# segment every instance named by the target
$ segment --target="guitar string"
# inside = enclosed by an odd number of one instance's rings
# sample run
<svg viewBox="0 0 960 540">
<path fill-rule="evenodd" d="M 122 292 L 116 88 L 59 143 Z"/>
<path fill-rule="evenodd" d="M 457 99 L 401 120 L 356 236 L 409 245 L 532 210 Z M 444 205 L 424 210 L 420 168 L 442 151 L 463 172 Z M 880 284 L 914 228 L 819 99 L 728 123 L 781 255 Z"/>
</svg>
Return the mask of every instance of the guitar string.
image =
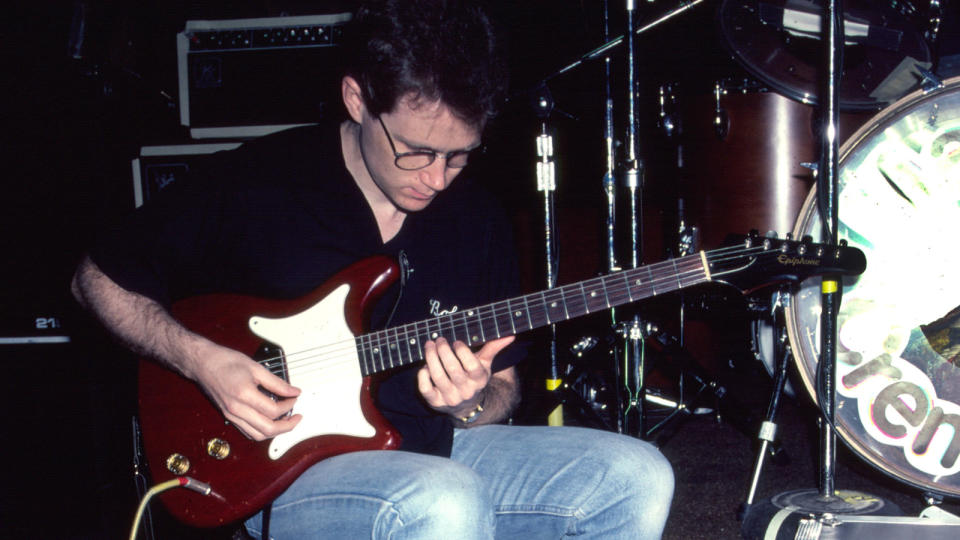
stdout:
<svg viewBox="0 0 960 540">
<path fill-rule="evenodd" d="M 367 334 L 289 354 L 285 365 L 288 372 L 296 371 L 298 376 L 310 374 L 317 369 L 321 370 L 336 367 L 343 362 L 351 363 L 356 361 L 357 338 L 368 338 L 368 346 L 382 345 L 385 340 L 397 341 L 400 335 L 410 336 L 412 329 L 414 336 L 419 336 L 421 325 L 426 330 L 434 329 L 442 335 L 467 335 L 469 327 L 465 320 L 456 321 L 452 319 L 465 319 L 465 312 L 460 312 L 459 317 L 439 317 Z M 634 275 L 645 272 L 651 275 L 655 267 L 674 266 L 677 271 L 668 276 L 660 276 L 631 289 L 655 292 L 659 285 L 676 282 L 682 286 L 684 280 L 692 276 L 705 274 L 698 256 L 672 260 L 625 271 Z M 609 286 L 612 277 L 614 282 L 620 277 L 628 279 L 622 272 L 591 279 L 574 285 L 588 287 L 594 283 L 603 286 L 611 305 L 621 305 L 633 296 L 629 283 L 613 283 L 613 290 Z M 763 247 L 747 249 L 738 246 L 711 251 L 708 255 L 714 263 L 750 257 L 754 251 L 764 251 Z M 490 314 L 477 316 L 481 324 L 492 321 L 496 325 L 497 315 L 502 316 L 511 311 L 506 304 L 510 301 L 502 301 L 473 309 L 478 313 L 489 310 Z M 412 348 L 406 356 L 414 360 L 423 360 L 422 348 L 416 347 L 418 355 L 412 355 Z M 742 251 L 734 257 L 716 257 L 716 253 L 724 253 L 729 251 Z M 520 297 L 525 300 L 530 296 L 547 296 L 552 290 Z M 399 367 L 410 362 L 403 359 L 404 353 L 399 349 Z M 260 360 L 261 365 L 277 361 L 282 357 Z M 380 362 L 381 370 L 387 369 L 382 352 Z M 394 367 L 392 355 L 388 352 L 390 367 Z M 303 371 L 303 364 L 314 369 Z M 284 369 L 274 369 L 270 371 L 282 373 Z"/>
<path fill-rule="evenodd" d="M 382 348 L 384 342 L 397 342 L 400 335 L 408 337 L 412 334 L 419 343 L 420 327 L 428 331 L 433 330 L 442 335 L 468 335 L 470 327 L 464 312 L 459 312 L 458 316 L 443 316 L 357 336 L 337 342 L 297 351 L 286 355 L 285 370 L 266 367 L 276 374 L 296 371 L 298 376 L 310 375 L 315 371 L 337 367 L 343 363 L 352 363 L 356 361 L 357 341 L 367 337 L 367 347 L 378 345 Z M 697 275 L 705 275 L 699 255 L 665 261 L 556 288 L 602 286 L 611 306 L 626 303 L 632 296 L 633 291 L 656 293 L 658 285 L 677 283 L 684 287 L 683 281 Z M 758 252 L 777 253 L 781 252 L 759 246 L 752 248 L 735 246 L 715 250 L 705 253 L 711 263 L 719 263 L 751 258 Z M 501 301 L 472 309 L 478 313 L 486 311 L 491 313 L 475 317 L 482 323 L 491 321 L 497 326 L 497 317 L 510 314 L 509 301 Z M 656 277 L 633 288 L 626 281 L 628 273 L 632 276 L 645 272 L 652 276 L 655 269 L 661 269 L 672 266 L 677 270 L 667 276 Z M 398 365 L 394 366 L 392 356 L 386 359 L 391 368 L 406 365 L 412 361 L 422 360 L 423 355 L 421 347 L 416 347 L 419 358 L 411 353 L 405 354 L 401 349 L 394 352 L 400 356 Z M 512 299 L 525 301 L 532 296 L 545 296 L 556 290 L 552 289 Z M 276 357 L 258 360 L 263 365 L 283 359 L 283 354 Z M 380 353 L 380 372 L 388 368 L 383 358 L 391 353 Z M 611 283 L 621 278 L 626 280 L 622 283 Z M 732 251 L 738 252 L 732 256 L 726 255 Z M 314 368 L 305 372 L 304 368 Z M 373 358 L 375 368 L 377 363 Z"/>
<path fill-rule="evenodd" d="M 442 317 L 401 326 L 391 329 L 363 335 L 359 338 L 368 338 L 367 347 L 385 347 L 384 342 L 398 343 L 401 335 L 407 340 L 412 332 L 417 342 L 411 345 L 406 353 L 401 349 L 383 353 L 379 362 L 381 371 L 387 369 L 387 362 L 392 367 L 398 367 L 423 358 L 422 348 L 414 346 L 421 342 L 420 336 L 426 336 L 431 330 L 444 336 L 466 335 L 469 328 L 464 311 L 453 317 Z M 352 364 L 356 361 L 357 337 L 293 354 L 297 358 L 288 358 L 286 369 L 289 373 L 296 372 L 296 376 L 308 376 L 319 370 L 339 367 L 344 363 Z M 492 321 L 496 325 L 496 318 L 506 316 L 512 311 L 508 305 L 500 303 L 476 309 L 481 324 Z M 631 294 L 608 288 L 607 292 L 612 304 L 619 305 L 622 300 L 629 300 Z M 640 289 L 656 289 L 664 283 L 676 280 L 675 276 L 646 282 Z M 270 369 L 277 374 L 282 374 L 283 370 L 281 365 L 280 369 Z M 397 366 L 392 364 L 396 356 L 400 356 Z M 617 284 L 618 288 L 627 288 L 627 283 Z M 378 362 L 374 358 L 374 368 Z M 704 275 L 702 271 L 694 273 Z M 683 273 L 689 275 L 689 270 Z"/>
<path fill-rule="evenodd" d="M 452 317 L 445 316 L 436 318 L 350 338 L 337 343 L 325 345 L 289 354 L 286 366 L 288 372 L 297 371 L 298 376 L 311 373 L 315 370 L 303 371 L 302 364 L 315 369 L 325 369 L 338 366 L 344 362 L 352 363 L 357 361 L 356 352 L 358 338 L 368 338 L 367 346 L 381 345 L 391 339 L 390 333 L 394 333 L 393 340 L 402 334 L 409 337 L 411 329 L 418 335 L 418 327 L 423 326 L 428 329 L 433 328 L 443 335 L 456 335 L 457 331 L 469 330 L 467 323 L 454 321 Z M 698 256 L 684 258 L 678 264 L 677 260 L 666 261 L 627 271 L 634 275 L 638 272 L 646 272 L 652 275 L 653 267 L 674 266 L 678 270 L 671 275 L 658 277 L 639 286 L 640 291 L 649 290 L 656 291 L 658 285 L 675 281 L 681 284 L 684 278 L 704 273 Z M 715 263 L 750 257 L 752 252 L 761 251 L 774 252 L 762 247 L 753 248 L 745 250 L 741 247 L 731 247 L 709 252 L 710 260 Z M 380 371 L 387 369 L 387 361 L 391 368 L 405 365 L 411 361 L 422 360 L 422 350 L 417 346 L 417 356 L 412 354 L 407 355 L 409 360 L 404 361 L 402 350 L 397 352 L 401 357 L 397 366 L 393 365 L 393 357 L 388 357 L 385 362 L 382 353 L 379 364 Z M 613 284 L 617 287 L 611 291 L 616 295 L 611 297 L 609 287 L 605 292 L 611 299 L 611 305 L 619 305 L 631 297 L 630 289 L 623 295 L 622 284 Z M 478 312 L 490 307 L 492 316 L 485 316 L 485 320 L 496 322 L 497 308 L 502 308 L 506 311 L 510 311 L 505 304 L 507 300 L 474 309 Z M 576 287 L 592 283 L 604 284 L 605 279 L 608 283 L 611 277 L 616 278 L 622 276 L 612 274 L 572 285 Z M 734 250 L 744 252 L 732 257 L 717 257 L 715 254 Z M 548 294 L 550 290 L 518 298 L 526 301 L 528 297 Z M 281 357 L 259 361 L 263 363 L 275 362 Z M 270 370 L 282 375 L 283 369 Z M 463 311 L 457 319 L 464 319 Z M 319 363 L 313 360 L 321 357 Z M 688 269 L 692 264 L 694 269 Z M 502 310 L 499 315 L 505 315 Z M 377 363 L 374 358 L 374 368 Z"/>
<path fill-rule="evenodd" d="M 390 339 L 389 333 L 407 336 L 428 333 L 432 329 L 444 334 L 468 329 L 467 324 L 463 322 L 453 322 L 445 320 L 451 316 L 443 316 L 399 326 L 391 329 L 368 333 L 358 337 L 368 337 L 370 342 L 380 344 Z M 508 313 L 512 310 L 506 305 L 509 301 L 502 301 L 473 309 L 478 313 L 484 313 L 479 318 L 486 320 L 490 320 Z M 313 358 L 318 351 L 324 354 L 332 354 L 336 351 L 320 351 L 320 349 L 341 345 L 350 342 L 351 348 L 356 337 L 338 343 L 326 345 L 311 349 L 300 351 L 301 354 L 305 353 L 310 355 L 293 359 L 298 353 L 288 354 L 288 364 L 294 365 L 303 360 Z M 640 288 L 650 288 L 655 289 L 664 283 L 681 280 L 692 275 L 703 274 L 699 271 L 686 269 L 679 274 L 675 274 L 669 277 L 659 277 L 645 283 Z M 619 294 L 612 303 L 617 303 L 624 298 L 629 299 L 629 294 L 623 295 L 618 290 L 607 287 L 607 291 Z M 469 311 L 464 311 L 452 316 L 456 319 L 463 319 Z M 695 261 L 687 261 L 682 264 L 689 265 L 693 263 L 700 264 L 699 258 Z M 614 285 L 619 289 L 626 287 L 626 283 L 619 283 Z M 544 297 L 552 291 L 544 291 Z M 278 359 L 274 358 L 265 360 L 267 362 Z M 421 328 L 427 331 L 421 333 Z M 538 292 L 531 295 L 538 296 Z"/>
</svg>

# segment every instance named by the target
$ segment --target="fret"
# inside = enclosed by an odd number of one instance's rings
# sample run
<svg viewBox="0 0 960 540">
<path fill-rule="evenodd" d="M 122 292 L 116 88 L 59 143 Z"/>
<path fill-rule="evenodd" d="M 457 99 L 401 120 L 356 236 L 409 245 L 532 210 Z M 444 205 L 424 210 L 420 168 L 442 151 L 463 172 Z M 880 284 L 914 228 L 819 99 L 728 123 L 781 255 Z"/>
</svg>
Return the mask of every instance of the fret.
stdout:
<svg viewBox="0 0 960 540">
<path fill-rule="evenodd" d="M 551 324 L 557 321 L 569 320 L 569 316 L 566 311 L 566 306 L 563 300 L 563 294 L 561 289 L 551 289 L 543 293 L 548 321 Z"/>
<path fill-rule="evenodd" d="M 510 311 L 511 321 L 515 333 L 519 333 L 530 329 L 529 320 L 525 326 L 524 321 L 524 309 L 519 309 L 519 301 L 525 299 L 521 298 L 511 300 L 507 302 Z"/>
<path fill-rule="evenodd" d="M 605 295 L 601 295 L 598 291 L 598 285 L 599 280 L 595 279 L 589 281 L 589 286 L 585 288 L 585 301 L 589 308 L 589 312 L 601 311 L 610 307 L 606 303 Z"/>
<path fill-rule="evenodd" d="M 373 352 L 372 336 L 368 333 L 365 338 L 364 350 L 368 360 L 370 373 L 375 373 L 379 371 L 376 363 L 376 359 Z"/>
<path fill-rule="evenodd" d="M 397 367 L 394 361 L 392 352 L 390 348 L 392 342 L 389 336 L 389 329 L 378 332 L 379 340 L 379 344 L 378 346 L 386 363 L 386 368 L 391 369 Z"/>
<path fill-rule="evenodd" d="M 607 285 L 608 277 L 604 276 L 599 279 L 599 284 L 602 290 L 603 294 L 606 304 L 606 308 L 610 309 L 611 305 Z"/>
<path fill-rule="evenodd" d="M 412 363 L 415 357 L 411 346 L 416 343 L 416 340 L 410 337 L 410 332 L 412 328 L 415 336 L 416 328 L 416 324 L 408 324 L 403 326 L 403 344 L 406 350 L 406 359 L 403 363 L 407 364 Z"/>
<path fill-rule="evenodd" d="M 532 328 L 538 328 L 549 324 L 549 318 L 546 312 L 546 306 L 542 292 L 525 296 L 528 308 L 528 316 Z M 541 298 L 538 300 L 534 299 L 537 295 Z"/>
<path fill-rule="evenodd" d="M 384 362 L 382 351 L 380 345 L 380 332 L 377 332 L 371 335 L 371 357 L 377 367 L 377 371 L 380 372 L 386 370 L 386 366 Z"/>
<path fill-rule="evenodd" d="M 476 345 L 487 341 L 485 339 L 481 322 L 475 310 L 468 310 L 463 315 L 467 336 L 467 343 L 470 345 Z"/>
<path fill-rule="evenodd" d="M 577 291 L 580 290 L 578 283 L 564 286 L 560 288 L 564 301 L 564 307 L 568 319 L 586 314 L 586 307 L 583 302 L 583 295 Z"/>
<path fill-rule="evenodd" d="M 530 315 L 530 309 L 528 301 L 529 296 L 524 296 L 522 299 L 524 303 L 524 312 L 526 316 L 528 325 L 527 327 L 528 331 L 530 329 L 537 328 L 534 325 Z"/>
<path fill-rule="evenodd" d="M 443 329 L 441 332 L 448 341 L 452 343 L 458 339 L 456 329 L 456 325 L 453 313 L 448 313 L 447 318 L 449 322 L 449 333 L 446 333 Z"/>
<path fill-rule="evenodd" d="M 509 328 L 509 335 L 516 335 L 518 332 L 514 324 L 509 304 L 509 301 L 501 301 L 493 304 L 493 308 L 494 316 L 498 330 L 501 328 Z"/>
<path fill-rule="evenodd" d="M 387 342 L 386 347 L 390 357 L 391 367 L 395 367 L 404 366 L 398 345 L 399 339 L 397 327 L 394 327 L 386 330 L 386 334 Z"/>
<path fill-rule="evenodd" d="M 646 267 L 645 270 L 646 271 L 649 289 L 650 292 L 645 296 L 655 296 L 659 294 L 657 279 L 654 275 L 651 267 Z"/>
<path fill-rule="evenodd" d="M 386 348 L 387 342 L 383 331 L 379 331 L 375 334 L 377 338 L 376 343 L 376 352 L 380 358 L 381 364 L 383 370 L 389 369 L 393 367 L 392 362 L 390 358 L 388 349 Z"/>
<path fill-rule="evenodd" d="M 426 335 L 428 340 L 436 341 L 441 335 L 441 325 L 439 316 L 426 321 L 426 328 L 427 332 Z"/>
<path fill-rule="evenodd" d="M 497 339 L 502 338 L 494 308 L 495 304 L 490 304 L 478 308 L 478 316 L 481 320 L 482 328 L 484 328 L 484 337 L 489 333 Z M 487 325 L 492 323 L 492 329 Z"/>
<path fill-rule="evenodd" d="M 479 343 L 485 343 L 487 340 L 485 329 L 484 330 L 483 318 L 481 317 L 479 311 L 476 311 L 474 316 L 476 324 L 479 328 L 480 333 L 479 338 Z"/>
<path fill-rule="evenodd" d="M 416 357 L 420 360 L 424 360 L 423 351 L 423 344 L 425 340 L 429 339 L 428 320 L 419 321 L 414 324 L 414 335 L 411 339 L 411 344 L 416 351 Z"/>
<path fill-rule="evenodd" d="M 370 375 L 371 371 L 369 368 L 366 349 L 364 345 L 364 340 L 366 339 L 366 335 L 365 334 L 355 337 L 355 344 L 360 362 L 361 374 L 364 376 Z"/>
<path fill-rule="evenodd" d="M 670 261 L 672 264 L 674 272 L 674 276 L 676 280 L 676 286 L 674 290 L 677 290 L 683 287 L 683 285 L 681 281 L 679 269 L 676 263 L 676 259 L 671 259 Z"/>
<path fill-rule="evenodd" d="M 589 304 L 587 300 L 587 296 L 586 291 L 584 287 L 584 282 L 579 282 L 578 284 L 583 303 L 583 314 L 591 313 Z"/>
<path fill-rule="evenodd" d="M 625 272 L 625 278 L 627 282 L 628 295 L 631 302 L 644 297 L 642 293 L 642 288 L 645 284 L 639 275 L 639 271 L 634 270 Z"/>
<path fill-rule="evenodd" d="M 634 301 L 630 292 L 628 277 L 625 272 L 620 272 L 615 276 L 610 281 L 620 282 L 616 284 L 619 296 L 620 295 L 614 305 L 620 305 Z"/>
</svg>

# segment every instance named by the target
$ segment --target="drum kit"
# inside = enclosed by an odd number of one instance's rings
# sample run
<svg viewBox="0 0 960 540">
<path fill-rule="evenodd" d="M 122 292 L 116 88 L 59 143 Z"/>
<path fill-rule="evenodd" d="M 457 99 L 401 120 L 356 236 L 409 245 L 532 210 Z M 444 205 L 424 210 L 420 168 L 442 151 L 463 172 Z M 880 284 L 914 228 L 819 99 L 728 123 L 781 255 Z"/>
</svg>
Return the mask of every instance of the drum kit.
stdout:
<svg viewBox="0 0 960 540">
<path fill-rule="evenodd" d="M 825 0 L 723 0 L 712 13 L 714 28 L 738 71 L 734 76 L 711 79 L 692 92 L 670 81 L 658 81 L 658 137 L 674 147 L 668 164 L 647 162 L 646 180 L 675 179 L 679 203 L 677 245 L 664 250 L 671 254 L 720 247 L 728 234 L 752 230 L 789 232 L 793 237 L 836 238 L 866 253 L 867 271 L 840 281 L 836 331 L 832 397 L 824 394 L 822 360 L 824 278 L 810 278 L 797 286 L 751 296 L 752 351 L 776 380 L 775 393 L 805 391 L 821 406 L 828 400 L 834 409 L 823 420 L 863 461 L 934 500 L 960 497 L 960 276 L 960 250 L 951 247 L 960 223 L 960 82 L 941 62 L 943 30 L 953 7 L 936 0 L 917 6 L 909 0 L 846 0 L 842 9 L 842 46 L 826 54 Z M 619 340 L 613 351 L 635 359 L 617 371 L 624 384 L 669 406 L 683 407 L 644 386 L 644 368 L 635 347 L 638 334 L 648 340 L 650 325 L 639 316 L 623 321 L 614 318 Z M 646 26 L 634 27 L 550 76 L 557 77 L 624 46 L 630 65 L 634 37 L 688 16 L 704 0 L 696 0 L 652 17 Z M 838 146 L 832 206 L 824 204 L 816 178 L 825 138 Z M 552 155 L 541 151 L 540 184 L 547 200 L 547 261 L 551 261 L 551 191 Z M 636 398 L 617 396 L 618 429 L 649 435 L 646 424 L 624 421 Z M 634 157 L 628 141 L 622 151 L 624 186 L 642 191 L 643 182 L 630 181 L 641 155 Z M 835 89 L 824 84 L 825 59 L 831 54 L 842 67 Z M 597 387 L 580 379 L 581 398 L 601 402 Z M 608 230 L 615 228 L 613 191 L 604 179 L 609 201 Z M 786 383 L 788 363 L 799 373 L 803 388 Z M 578 356 L 597 342 L 587 337 L 570 348 Z M 609 270 L 617 269 L 612 231 L 608 237 Z M 778 395 L 772 398 L 765 429 L 772 428 Z M 831 109 L 821 95 L 833 96 L 834 125 L 826 112 Z M 762 463 L 762 454 L 757 463 L 749 504 Z M 631 193 L 630 214 L 641 212 Z M 761 435 L 765 452 L 773 437 Z M 551 286 L 556 275 L 548 263 Z"/>
</svg>

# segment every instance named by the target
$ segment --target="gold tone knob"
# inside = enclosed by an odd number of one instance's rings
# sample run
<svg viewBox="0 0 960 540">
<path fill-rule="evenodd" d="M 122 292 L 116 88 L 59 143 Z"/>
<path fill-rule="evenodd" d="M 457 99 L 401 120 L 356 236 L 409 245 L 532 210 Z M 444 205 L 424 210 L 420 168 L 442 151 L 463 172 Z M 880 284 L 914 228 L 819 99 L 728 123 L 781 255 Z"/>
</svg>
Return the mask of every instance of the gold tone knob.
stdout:
<svg viewBox="0 0 960 540">
<path fill-rule="evenodd" d="M 169 456 L 166 461 L 166 466 L 169 471 L 176 475 L 180 476 L 186 474 L 190 468 L 190 462 L 188 458 L 178 453 L 174 453 Z"/>
<path fill-rule="evenodd" d="M 227 458 L 230 453 L 230 446 L 228 442 L 218 438 L 213 438 L 207 444 L 207 451 L 210 456 L 216 459 L 221 460 Z"/>
</svg>

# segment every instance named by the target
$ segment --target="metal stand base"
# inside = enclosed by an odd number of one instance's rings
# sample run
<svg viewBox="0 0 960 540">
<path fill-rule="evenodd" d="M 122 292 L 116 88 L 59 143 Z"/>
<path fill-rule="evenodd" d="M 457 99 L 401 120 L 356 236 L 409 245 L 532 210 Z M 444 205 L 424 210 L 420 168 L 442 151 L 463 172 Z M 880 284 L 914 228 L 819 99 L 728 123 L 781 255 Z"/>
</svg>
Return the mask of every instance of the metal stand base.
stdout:
<svg viewBox="0 0 960 540">
<path fill-rule="evenodd" d="M 777 539 L 797 539 L 810 540 L 821 537 L 817 535 L 810 536 L 809 527 L 825 520 L 837 519 L 841 516 L 902 516 L 903 512 L 897 505 L 878 497 L 857 491 L 839 490 L 832 496 L 823 496 L 818 490 L 796 490 L 779 494 L 768 500 L 757 503 L 748 508 L 741 527 L 742 537 L 746 540 Z"/>
<path fill-rule="evenodd" d="M 891 507 L 896 508 L 899 514 L 899 508 L 875 496 L 860 492 L 845 490 L 839 490 L 832 496 L 825 496 L 815 489 L 793 491 L 782 493 L 771 498 L 771 502 L 780 509 L 791 508 L 797 511 L 814 514 L 828 513 L 833 514 L 847 514 L 862 515 L 882 513 Z"/>
<path fill-rule="evenodd" d="M 900 508 L 879 498 L 853 491 L 838 491 L 835 497 L 823 497 L 818 491 L 803 490 L 783 493 L 757 505 L 744 521 L 742 530 L 744 540 L 858 540 L 866 538 L 873 540 L 953 540 L 960 537 L 960 518 L 935 506 L 928 507 L 916 517 L 903 516 Z"/>
</svg>

